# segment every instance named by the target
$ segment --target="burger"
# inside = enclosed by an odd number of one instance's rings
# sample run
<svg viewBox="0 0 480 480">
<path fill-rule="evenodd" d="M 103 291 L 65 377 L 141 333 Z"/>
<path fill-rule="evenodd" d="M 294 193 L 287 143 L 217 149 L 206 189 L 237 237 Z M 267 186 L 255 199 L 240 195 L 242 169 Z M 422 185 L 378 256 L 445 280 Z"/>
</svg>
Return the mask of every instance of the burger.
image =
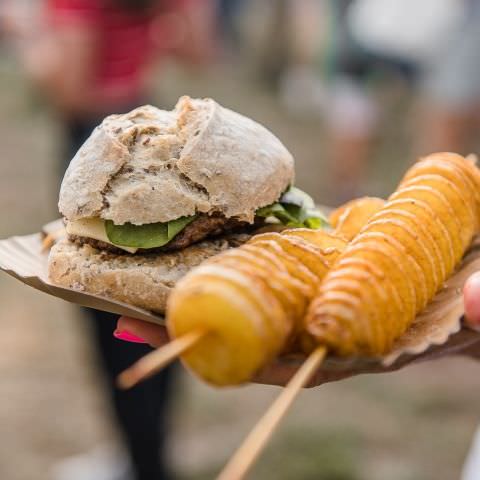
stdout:
<svg viewBox="0 0 480 480">
<path fill-rule="evenodd" d="M 67 236 L 51 248 L 48 267 L 50 280 L 55 284 L 107 297 L 159 313 L 164 312 L 169 291 L 188 270 L 223 250 L 237 246 L 246 241 L 257 231 L 269 225 L 282 225 L 319 228 L 324 220 L 310 197 L 293 186 L 294 174 L 294 161 L 291 154 L 269 130 L 252 120 L 221 106 L 212 99 L 194 99 L 184 96 L 170 112 L 151 106 L 142 106 L 125 114 L 108 116 L 93 132 L 74 157 L 64 177 L 60 190 L 59 209 L 63 217 Z"/>
</svg>

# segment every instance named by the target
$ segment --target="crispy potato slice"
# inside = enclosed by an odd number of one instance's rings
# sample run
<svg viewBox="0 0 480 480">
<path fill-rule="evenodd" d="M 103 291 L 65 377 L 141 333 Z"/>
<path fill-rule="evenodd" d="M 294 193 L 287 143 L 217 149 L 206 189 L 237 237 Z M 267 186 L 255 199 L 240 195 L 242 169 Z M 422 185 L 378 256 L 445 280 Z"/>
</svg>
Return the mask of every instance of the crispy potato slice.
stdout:
<svg viewBox="0 0 480 480">
<path fill-rule="evenodd" d="M 360 243 L 371 240 L 377 245 L 385 248 L 390 251 L 391 256 L 395 262 L 400 263 L 406 274 L 405 282 L 412 285 L 414 293 L 414 297 L 415 313 L 419 311 L 425 306 L 428 296 L 428 289 L 425 274 L 420 266 L 417 262 L 414 256 L 410 255 L 405 247 L 393 237 L 382 232 L 376 231 L 368 231 L 360 234 L 356 239 L 354 244 Z"/>
<path fill-rule="evenodd" d="M 292 328 L 292 319 L 289 319 L 286 312 L 272 291 L 258 278 L 251 275 L 247 275 L 243 272 L 224 265 L 214 264 L 203 264 L 196 269 L 195 282 L 200 283 L 218 280 L 231 285 L 236 288 L 239 294 L 249 299 L 262 312 L 264 320 L 265 335 L 270 345 L 274 344 L 291 332 Z"/>
<path fill-rule="evenodd" d="M 461 257 L 463 252 L 462 247 L 462 243 L 459 232 L 461 228 L 461 224 L 448 200 L 442 192 L 440 192 L 429 186 L 421 185 L 417 185 L 403 188 L 392 195 L 389 199 L 389 201 L 400 199 L 414 198 L 423 202 L 431 206 L 447 226 L 447 232 L 453 247 L 455 265 Z"/>
<path fill-rule="evenodd" d="M 357 346 L 361 343 L 362 339 L 356 339 L 350 330 L 341 327 L 340 319 L 349 319 L 349 324 L 362 319 L 363 323 L 367 321 L 362 310 L 357 310 L 352 306 L 344 304 L 346 303 L 324 302 L 319 301 L 321 297 L 317 297 L 311 304 L 309 310 L 314 321 L 310 320 L 308 331 L 303 332 L 301 338 L 301 345 L 304 351 L 308 354 L 319 344 L 324 345 L 328 347 L 337 354 L 346 356 L 357 354 Z"/>
<path fill-rule="evenodd" d="M 298 318 L 303 315 L 307 304 L 306 298 L 297 291 L 294 290 L 294 286 L 289 277 L 285 277 L 280 273 L 265 268 L 257 264 L 252 263 L 243 256 L 233 255 L 222 255 L 221 258 L 212 257 L 212 263 L 217 263 L 225 267 L 233 269 L 242 273 L 246 276 L 255 278 L 263 283 L 266 287 L 270 289 L 282 306 L 290 319 L 287 325 L 284 326 L 288 329 L 288 334 L 290 334 L 298 322 Z"/>
<path fill-rule="evenodd" d="M 426 244 L 410 224 L 402 219 L 385 216 L 369 223 L 362 233 L 370 232 L 383 233 L 385 240 L 393 245 L 398 250 L 400 255 L 404 252 L 413 258 L 420 268 L 417 271 L 417 278 L 422 284 L 418 293 L 421 293 L 420 309 L 424 308 L 428 301 L 436 293 L 437 285 L 444 279 L 437 277 L 435 260 Z"/>
<path fill-rule="evenodd" d="M 386 307 L 385 319 L 390 325 L 397 336 L 400 331 L 398 323 L 395 320 L 396 311 L 403 311 L 403 304 L 397 290 L 392 282 L 391 277 L 384 272 L 376 265 L 364 258 L 352 257 L 339 259 L 339 266 L 359 268 L 370 274 L 370 281 L 376 290 L 376 297 L 380 299 L 379 302 L 383 303 Z"/>
<path fill-rule="evenodd" d="M 300 323 L 305 311 L 309 298 L 311 298 L 311 288 L 296 277 L 290 274 L 283 264 L 279 262 L 282 267 L 282 269 L 277 276 L 279 280 L 284 286 L 284 290 L 289 290 L 296 300 L 295 306 L 299 308 L 296 314 L 296 324 Z M 271 257 L 275 258 L 276 262 L 280 260 L 271 252 L 257 245 L 243 245 L 242 249 L 262 258 L 269 262 Z"/>
<path fill-rule="evenodd" d="M 329 220 L 331 224 L 335 229 L 335 234 L 342 236 L 347 240 L 351 240 L 356 236 L 371 217 L 382 208 L 385 202 L 383 199 L 372 197 L 363 197 L 351 201 L 333 211 L 330 215 Z"/>
<path fill-rule="evenodd" d="M 205 329 L 209 332 L 204 337 L 182 356 L 182 361 L 197 375 L 206 381 L 218 386 L 239 384 L 247 381 L 264 365 L 271 359 L 273 349 L 264 331 L 264 319 L 262 313 L 254 302 L 239 292 L 236 287 L 220 279 L 212 279 L 207 282 L 196 282 L 193 286 L 187 282 L 183 288 L 176 288 L 170 296 L 167 309 L 167 325 L 171 335 L 179 337 L 197 329 Z"/>
<path fill-rule="evenodd" d="M 348 317 L 340 320 L 341 326 L 351 331 L 355 337 L 363 344 L 372 346 L 375 351 L 383 351 L 385 343 L 385 334 L 381 324 L 382 320 L 379 315 L 379 299 L 376 295 L 376 291 L 368 281 L 370 277 L 367 272 L 363 272 L 353 267 L 348 267 L 334 273 L 329 277 L 328 288 L 321 288 L 319 292 L 325 300 L 329 302 L 336 299 L 336 301 L 347 293 L 356 300 L 355 311 L 361 310 L 365 315 L 355 319 L 353 324 L 348 322 Z"/>
<path fill-rule="evenodd" d="M 455 183 L 457 182 L 448 174 L 454 170 L 461 173 L 465 182 L 470 185 L 471 192 L 480 206 L 480 192 L 478 187 L 480 184 L 480 176 L 478 170 L 472 162 L 468 161 L 463 157 L 457 154 L 449 153 L 438 153 L 422 159 L 412 166 L 406 174 L 403 180 L 409 179 L 416 175 L 420 175 L 426 173 L 440 173 L 444 176 L 451 179 Z"/>
<path fill-rule="evenodd" d="M 393 249 L 391 245 L 384 242 L 380 242 L 371 237 L 364 237 L 353 245 L 349 246 L 348 253 L 344 258 L 361 258 L 371 262 L 379 267 L 382 271 L 387 272 L 390 277 L 399 297 L 401 298 L 403 307 L 400 311 L 405 315 L 415 315 L 417 307 L 417 295 L 414 281 L 412 278 L 412 267 L 406 262 L 398 262 L 397 255 L 397 251 Z"/>
<path fill-rule="evenodd" d="M 348 242 L 344 239 L 338 236 L 320 229 L 316 230 L 303 228 L 296 228 L 294 229 L 287 229 L 282 232 L 282 234 L 301 238 L 310 244 L 311 244 L 320 249 L 328 264 L 331 265 L 345 249 Z"/>
<path fill-rule="evenodd" d="M 300 281 L 309 289 L 308 298 L 312 297 L 318 287 L 318 278 L 307 268 L 302 264 L 293 256 L 284 251 L 275 241 L 269 240 L 258 240 L 251 244 L 246 244 L 260 247 L 277 255 L 280 260 L 287 269 L 290 275 Z"/>
<path fill-rule="evenodd" d="M 459 164 L 450 162 L 441 158 L 437 159 L 426 159 L 415 164 L 407 173 L 402 181 L 402 184 L 416 176 L 428 174 L 438 174 L 448 179 L 467 192 L 471 197 L 476 199 L 477 203 L 480 203 L 480 193 L 477 186 L 474 181 Z"/>
<path fill-rule="evenodd" d="M 463 192 L 454 184 L 447 179 L 439 175 L 430 175 L 422 175 L 409 180 L 404 184 L 406 187 L 420 185 L 425 186 L 429 186 L 438 192 L 442 192 L 449 201 L 459 219 L 460 223 L 463 227 L 460 232 L 462 251 L 470 244 L 476 223 L 476 216 L 473 210 L 473 205 L 464 192 Z"/>
<path fill-rule="evenodd" d="M 389 211 L 385 210 L 373 216 L 371 221 L 382 220 L 386 217 L 397 220 L 410 225 L 415 233 L 420 239 L 419 243 L 423 245 L 422 249 L 426 248 L 428 252 L 429 257 L 431 253 L 437 279 L 446 279 L 446 267 L 442 252 L 436 242 L 434 237 L 429 229 L 421 222 L 419 218 L 410 212 L 399 208 L 390 208 Z M 434 286 L 436 287 L 437 283 Z"/>
<path fill-rule="evenodd" d="M 318 280 L 322 279 L 328 271 L 329 267 L 320 250 L 296 237 L 292 237 L 284 234 L 269 233 L 255 236 L 247 243 L 254 244 L 263 240 L 273 240 L 286 252 L 295 258 L 309 270 L 316 275 Z"/>
<path fill-rule="evenodd" d="M 416 218 L 420 224 L 424 226 L 424 229 L 431 233 L 434 242 L 438 247 L 445 265 L 446 272 L 446 276 L 450 275 L 454 268 L 455 264 L 454 249 L 451 237 L 448 231 L 447 226 L 444 222 L 442 217 L 436 214 L 430 205 L 418 199 L 407 198 L 390 201 L 386 204 L 386 208 L 400 209 Z"/>
<path fill-rule="evenodd" d="M 304 298 L 309 298 L 311 294 L 311 289 L 308 284 L 291 274 L 285 265 L 280 259 L 280 255 L 275 255 L 271 250 L 267 250 L 260 242 L 257 244 L 248 244 L 242 245 L 241 249 L 252 254 L 257 258 L 261 258 L 269 263 L 272 261 L 278 262 L 279 268 L 279 272 L 288 277 L 288 280 L 292 286 L 292 290 L 296 292 Z"/>
</svg>

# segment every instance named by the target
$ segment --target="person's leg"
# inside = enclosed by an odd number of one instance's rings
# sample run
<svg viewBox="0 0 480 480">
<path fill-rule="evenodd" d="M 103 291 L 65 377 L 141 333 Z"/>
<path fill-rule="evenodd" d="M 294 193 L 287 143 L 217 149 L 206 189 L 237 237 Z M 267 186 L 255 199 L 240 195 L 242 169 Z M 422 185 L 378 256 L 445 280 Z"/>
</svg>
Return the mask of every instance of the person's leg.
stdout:
<svg viewBox="0 0 480 480">
<path fill-rule="evenodd" d="M 169 478 L 165 455 L 165 445 L 168 429 L 168 409 L 171 396 L 173 376 L 171 368 L 164 369 L 161 373 L 130 390 L 126 391 L 119 390 L 115 384 L 117 375 L 151 350 L 147 345 L 130 343 L 115 339 L 112 335 L 119 316 L 89 309 L 84 309 L 91 320 L 93 332 L 93 339 L 105 372 L 106 385 L 114 407 L 114 411 L 124 435 L 126 444 L 130 453 L 138 480 L 161 480 Z"/>
<path fill-rule="evenodd" d="M 469 144 L 475 127 L 476 128 L 474 112 L 466 108 L 459 109 L 443 107 L 432 102 L 420 106 L 420 127 L 417 131 L 419 134 L 416 140 L 416 154 L 423 155 L 431 153 L 435 151 L 444 151 L 457 152 L 463 154 L 468 154 Z"/>
<path fill-rule="evenodd" d="M 168 420 L 168 405 L 172 391 L 172 370 L 168 369 L 151 379 L 129 391 L 120 391 L 115 384 L 116 376 L 150 350 L 148 346 L 139 344 L 130 344 L 114 339 L 113 334 L 118 316 L 104 312 L 88 309 L 83 309 L 91 323 L 93 336 L 92 341 L 105 374 L 107 392 L 111 400 L 114 413 L 124 437 L 138 480 L 162 480 L 168 478 L 165 457 L 165 448 Z M 90 122 L 80 121 L 72 121 L 65 125 L 66 131 L 66 144 L 63 167 L 63 172 L 77 151 L 101 120 L 94 119 Z"/>
<path fill-rule="evenodd" d="M 372 149 L 372 145 L 377 124 L 378 109 L 374 100 L 363 86 L 354 80 L 346 77 L 337 77 L 330 95 L 331 103 L 328 113 L 329 149 L 329 158 L 332 180 L 335 189 L 333 201 L 339 203 L 360 195 L 365 178 L 365 172 Z"/>
<path fill-rule="evenodd" d="M 418 153 L 423 154 L 438 150 L 443 151 L 452 151 L 465 154 L 469 153 L 470 142 L 477 127 L 475 119 L 480 101 L 480 49 L 478 48 L 480 40 L 480 12 L 472 12 L 464 26 L 446 45 L 442 55 L 437 57 L 423 71 L 419 92 L 420 118 L 421 123 L 417 131 L 416 149 Z"/>
</svg>

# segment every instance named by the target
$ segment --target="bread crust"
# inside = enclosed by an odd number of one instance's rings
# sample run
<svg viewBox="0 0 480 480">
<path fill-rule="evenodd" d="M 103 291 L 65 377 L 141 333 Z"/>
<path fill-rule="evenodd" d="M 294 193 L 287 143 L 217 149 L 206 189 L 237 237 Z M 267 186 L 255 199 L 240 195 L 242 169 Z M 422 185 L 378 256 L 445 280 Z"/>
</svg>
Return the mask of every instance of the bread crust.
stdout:
<svg viewBox="0 0 480 480">
<path fill-rule="evenodd" d="M 228 218 L 233 216 L 252 223 L 256 209 L 274 203 L 293 180 L 294 164 L 292 156 L 279 140 L 267 129 L 252 120 L 221 106 L 211 99 L 193 99 L 183 96 L 171 113 L 151 106 L 140 107 L 126 114 L 109 116 L 98 126 L 73 159 L 66 173 L 60 193 L 59 210 L 70 221 L 88 217 L 99 217 L 112 220 L 116 225 L 130 222 L 136 224 L 163 222 L 198 213 L 221 213 Z"/>
<path fill-rule="evenodd" d="M 147 255 L 113 254 L 94 248 L 87 244 L 79 245 L 65 239 L 53 246 L 49 255 L 48 266 L 49 279 L 54 284 L 106 297 L 158 313 L 164 313 L 168 296 L 177 281 L 185 275 L 189 270 L 198 265 L 204 260 L 229 248 L 238 246 L 249 239 L 251 235 L 241 234 L 232 234 L 218 239 L 205 241 L 174 252 Z"/>
</svg>

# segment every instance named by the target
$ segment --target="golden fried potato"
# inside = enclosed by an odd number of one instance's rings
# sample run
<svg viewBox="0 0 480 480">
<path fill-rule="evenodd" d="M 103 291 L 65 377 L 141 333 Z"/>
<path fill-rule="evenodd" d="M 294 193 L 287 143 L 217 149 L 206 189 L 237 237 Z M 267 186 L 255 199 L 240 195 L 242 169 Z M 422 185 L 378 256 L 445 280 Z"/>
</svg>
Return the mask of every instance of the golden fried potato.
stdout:
<svg viewBox="0 0 480 480">
<path fill-rule="evenodd" d="M 414 176 L 426 174 L 440 174 L 454 183 L 460 186 L 462 184 L 459 180 L 459 175 L 463 180 L 463 186 L 467 189 L 469 194 L 476 198 L 477 203 L 480 204 L 480 193 L 476 186 L 475 176 L 479 176 L 471 161 L 466 161 L 462 156 L 450 153 L 444 153 L 422 159 L 412 166 L 403 178 L 402 183 L 410 179 Z"/>
<path fill-rule="evenodd" d="M 417 199 L 412 199 L 407 197 L 387 202 L 385 206 L 396 211 L 401 210 L 404 214 L 416 219 L 419 225 L 422 225 L 424 230 L 429 232 L 432 237 L 432 249 L 436 249 L 433 245 L 437 246 L 440 253 L 440 257 L 445 267 L 445 278 L 450 275 L 455 265 L 454 246 L 450 235 L 448 232 L 448 225 L 444 222 L 443 218 L 438 216 L 429 204 Z"/>
<path fill-rule="evenodd" d="M 420 185 L 416 186 L 402 187 L 401 190 L 395 192 L 389 199 L 389 201 L 400 199 L 412 199 L 418 202 L 423 202 L 433 209 L 436 214 L 447 227 L 447 231 L 448 237 L 453 246 L 453 251 L 455 263 L 457 263 L 462 253 L 462 244 L 460 234 L 461 224 L 452 206 L 449 201 L 442 192 L 440 192 L 429 186 Z"/>
<path fill-rule="evenodd" d="M 303 228 L 297 228 L 295 229 L 287 229 L 282 232 L 283 235 L 298 237 L 306 241 L 306 242 L 319 248 L 330 266 L 345 249 L 348 242 L 338 235 L 327 232 L 324 230 L 315 230 Z"/>
<path fill-rule="evenodd" d="M 329 267 L 321 251 L 313 245 L 309 244 L 298 237 L 294 237 L 286 235 L 275 233 L 260 234 L 253 237 L 248 243 L 253 244 L 265 240 L 273 240 L 287 253 L 296 258 L 298 262 L 302 264 L 310 271 L 317 276 L 318 280 L 322 279 L 328 271 Z"/>
<path fill-rule="evenodd" d="M 391 277 L 387 275 L 376 265 L 364 258 L 352 257 L 348 258 L 344 258 L 339 261 L 339 265 L 346 267 L 351 267 L 359 269 L 368 274 L 368 280 L 363 280 L 370 283 L 375 292 L 373 296 L 379 304 L 385 305 L 385 314 L 384 321 L 388 322 L 394 331 L 399 325 L 395 320 L 396 311 L 403 309 L 403 304 L 396 287 L 392 281 Z"/>
<path fill-rule="evenodd" d="M 255 236 L 249 242 L 236 249 L 229 250 L 209 259 L 186 276 L 175 289 L 167 308 L 167 326 L 172 336 L 177 336 L 197 328 L 204 328 L 208 334 L 184 356 L 184 360 L 198 375 L 217 385 L 234 384 L 249 380 L 273 356 L 290 347 L 297 337 L 308 304 L 328 270 L 331 262 L 345 248 L 346 242 L 317 232 L 314 238 L 316 243 L 310 242 L 304 232 L 297 235 L 294 229 L 289 229 L 289 234 L 271 232 Z M 254 349 L 261 343 L 264 351 L 261 355 L 256 352 L 243 366 L 236 351 L 228 358 L 227 349 L 234 349 L 234 335 L 242 346 L 241 353 L 245 354 L 244 346 Z M 239 334 L 237 323 L 245 327 L 245 333 Z M 249 322 L 248 316 L 253 308 L 256 313 Z M 247 314 L 242 316 L 242 307 Z M 210 305 L 218 300 L 218 305 Z M 237 322 L 232 327 L 231 321 Z"/>
<path fill-rule="evenodd" d="M 307 289 L 308 287 L 308 298 L 312 297 L 318 287 L 318 278 L 306 267 L 293 256 L 283 250 L 275 241 L 269 240 L 257 240 L 252 244 L 248 244 L 246 245 L 257 246 L 276 255 L 287 269 L 289 274 L 304 284 Z"/>
<path fill-rule="evenodd" d="M 290 335 L 295 325 L 297 319 L 304 314 L 307 302 L 304 292 L 301 288 L 298 288 L 298 282 L 289 276 L 274 270 L 271 267 L 252 262 L 248 255 L 240 249 L 231 250 L 228 255 L 221 255 L 212 258 L 210 263 L 217 263 L 221 265 L 243 273 L 248 277 L 252 277 L 264 283 L 264 285 L 270 289 L 282 306 L 290 321 L 284 326 L 287 330 L 286 335 Z"/>
<path fill-rule="evenodd" d="M 428 227 L 416 216 L 407 210 L 392 208 L 387 211 L 383 210 L 372 217 L 372 223 L 378 220 L 382 220 L 386 217 L 402 223 L 403 225 L 407 226 L 406 219 L 411 223 L 413 230 L 409 227 L 405 227 L 415 235 L 418 235 L 419 241 L 423 246 L 422 249 L 428 248 L 428 252 L 427 256 L 432 256 L 432 264 L 434 265 L 435 269 L 436 278 L 446 278 L 446 273 L 447 269 L 440 248 L 435 241 L 435 238 Z"/>
<path fill-rule="evenodd" d="M 390 243 L 397 251 L 399 256 L 406 254 L 410 256 L 419 267 L 417 270 L 417 276 L 422 284 L 419 291 L 425 293 L 419 303 L 422 310 L 427 302 L 435 293 L 440 278 L 437 274 L 437 270 L 434 257 L 431 252 L 429 247 L 415 229 L 412 221 L 395 217 L 391 214 L 371 221 L 361 233 L 371 232 L 382 233 L 386 242 Z"/>
<path fill-rule="evenodd" d="M 442 286 L 447 276 L 462 257 L 474 234 L 478 232 L 480 215 L 480 171 L 463 158 L 449 154 L 435 154 L 423 160 L 412 168 L 381 210 L 371 217 L 361 231 L 347 247 L 325 278 L 317 296 L 310 305 L 306 320 L 306 329 L 317 344 L 322 344 L 340 354 L 359 354 L 378 355 L 387 352 L 396 340 L 411 324 L 416 315 Z M 353 318 L 363 318 L 370 327 L 359 331 L 357 325 L 350 325 Z M 336 338 L 338 331 L 349 327 L 349 334 Z M 365 302 L 365 290 L 374 302 Z M 384 286 L 385 292 L 375 289 L 375 284 Z M 395 293 L 389 302 L 388 293 Z M 360 266 L 359 260 L 366 267 L 363 271 Z M 364 285 L 364 291 L 359 290 L 359 285 Z M 343 303 L 342 310 L 338 309 L 339 303 Z M 342 343 L 347 338 L 347 347 Z M 366 275 L 371 278 L 361 280 Z"/>
<path fill-rule="evenodd" d="M 472 233 L 476 227 L 476 216 L 474 210 L 474 203 L 470 200 L 465 191 L 463 191 L 455 184 L 440 175 L 433 175 L 422 175 L 411 179 L 404 183 L 405 187 L 419 185 L 426 186 L 430 186 L 438 192 L 442 192 L 447 199 L 454 210 L 460 222 L 463 227 L 460 233 L 462 245 L 471 241 Z"/>
<path fill-rule="evenodd" d="M 362 197 L 348 202 L 335 210 L 330 214 L 329 219 L 330 223 L 335 230 L 335 234 L 349 240 L 353 239 L 367 222 L 371 216 L 378 212 L 383 206 L 385 202 L 383 199 L 372 197 Z"/>
<path fill-rule="evenodd" d="M 167 310 L 167 324 L 170 334 L 176 338 L 198 329 L 205 329 L 206 335 L 193 347 L 182 355 L 182 361 L 195 373 L 208 382 L 219 386 L 239 384 L 250 379 L 253 373 L 270 360 L 273 351 L 265 331 L 265 320 L 257 305 L 230 284 L 219 279 L 211 279 L 189 286 L 188 281 L 174 291 L 169 299 Z"/>
</svg>

